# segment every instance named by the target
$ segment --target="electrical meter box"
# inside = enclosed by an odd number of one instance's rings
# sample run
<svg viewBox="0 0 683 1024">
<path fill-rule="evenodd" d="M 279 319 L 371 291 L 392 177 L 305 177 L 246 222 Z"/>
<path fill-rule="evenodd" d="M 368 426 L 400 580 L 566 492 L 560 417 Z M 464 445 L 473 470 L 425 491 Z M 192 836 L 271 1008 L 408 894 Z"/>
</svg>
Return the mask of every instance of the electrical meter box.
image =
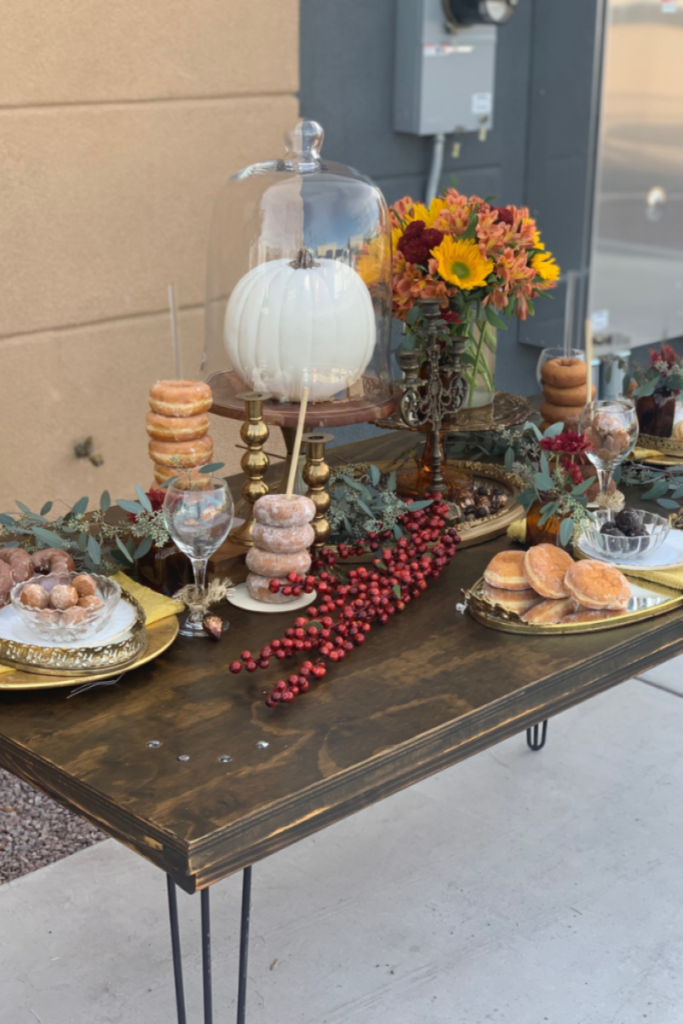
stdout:
<svg viewBox="0 0 683 1024">
<path fill-rule="evenodd" d="M 453 29 L 446 20 L 442 0 L 397 0 L 396 64 L 395 69 L 395 130 L 424 136 L 457 132 L 476 132 L 492 129 L 496 47 L 496 25 L 479 24 Z"/>
</svg>

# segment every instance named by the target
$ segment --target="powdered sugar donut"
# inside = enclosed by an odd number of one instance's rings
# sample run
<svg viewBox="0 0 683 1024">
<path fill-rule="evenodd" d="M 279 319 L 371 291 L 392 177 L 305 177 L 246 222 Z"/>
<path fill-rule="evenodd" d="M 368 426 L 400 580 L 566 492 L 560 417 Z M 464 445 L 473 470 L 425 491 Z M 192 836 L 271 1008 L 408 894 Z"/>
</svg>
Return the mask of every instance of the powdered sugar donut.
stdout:
<svg viewBox="0 0 683 1024">
<path fill-rule="evenodd" d="M 57 610 L 64 611 L 77 605 L 79 598 L 78 593 L 73 586 L 66 584 L 59 584 L 54 586 L 50 593 L 50 606 Z"/>
<path fill-rule="evenodd" d="M 74 563 L 73 559 L 66 551 L 56 548 L 47 548 L 42 550 L 37 551 L 30 556 L 30 559 L 33 570 L 39 573 L 64 573 L 71 572 L 74 568 Z"/>
<path fill-rule="evenodd" d="M 246 577 L 247 589 L 250 596 L 255 600 L 260 602 L 278 604 L 284 604 L 298 599 L 293 595 L 285 596 L 282 592 L 282 588 L 291 584 L 285 579 L 280 579 L 280 589 L 277 593 L 272 593 L 269 588 L 270 579 L 276 577 L 264 577 L 252 572 Z"/>
<path fill-rule="evenodd" d="M 14 583 L 25 582 L 32 574 L 31 560 L 28 554 L 22 548 L 8 547 L 6 548 L 0 548 L 0 560 L 6 563 L 9 567 L 12 578 Z"/>
<path fill-rule="evenodd" d="M 253 546 L 246 555 L 246 566 L 253 572 L 270 579 L 280 577 L 285 577 L 292 572 L 302 575 L 307 573 L 311 565 L 311 555 L 306 551 L 285 554 L 263 551 Z"/>
<path fill-rule="evenodd" d="M 278 494 L 267 494 L 258 499 L 254 506 L 254 516 L 257 521 L 267 526 L 282 527 L 302 526 L 312 521 L 316 513 L 316 508 L 311 499 L 303 495 L 292 495 L 289 499 L 286 495 Z"/>
<path fill-rule="evenodd" d="M 22 604 L 28 607 L 40 610 L 46 608 L 49 602 L 49 594 L 40 583 L 31 583 L 22 589 L 20 600 Z"/>
<path fill-rule="evenodd" d="M 8 604 L 10 592 L 14 584 L 13 583 L 12 576 L 8 565 L 4 562 L 0 562 L 0 608 Z"/>
<path fill-rule="evenodd" d="M 256 522 L 253 527 L 253 537 L 255 546 L 264 551 L 279 553 L 292 553 L 305 550 L 311 546 L 315 539 L 315 532 L 309 523 L 302 526 L 282 527 L 272 527 Z"/>
</svg>

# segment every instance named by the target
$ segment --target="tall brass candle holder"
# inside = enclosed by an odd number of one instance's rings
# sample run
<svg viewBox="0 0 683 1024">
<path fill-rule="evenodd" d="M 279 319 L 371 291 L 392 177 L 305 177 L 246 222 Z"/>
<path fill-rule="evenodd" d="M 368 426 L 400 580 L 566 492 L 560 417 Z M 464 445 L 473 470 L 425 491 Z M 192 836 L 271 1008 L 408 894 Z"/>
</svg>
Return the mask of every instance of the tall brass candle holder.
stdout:
<svg viewBox="0 0 683 1024">
<path fill-rule="evenodd" d="M 330 468 L 325 461 L 325 452 L 326 444 L 333 439 L 333 435 L 316 432 L 311 432 L 303 435 L 303 440 L 306 444 L 307 453 L 306 460 L 303 470 L 303 478 L 308 487 L 307 496 L 312 500 L 316 507 L 316 514 L 311 524 L 315 532 L 314 551 L 320 550 L 330 538 L 330 525 L 326 517 L 331 501 L 330 496 L 326 489 L 331 473 Z"/>
<path fill-rule="evenodd" d="M 263 403 L 271 398 L 269 394 L 258 392 L 245 392 L 236 396 L 245 402 L 246 410 L 246 419 L 241 426 L 240 435 L 247 448 L 241 460 L 241 466 L 248 477 L 242 488 L 242 496 L 248 502 L 249 508 L 247 519 L 243 524 L 231 532 L 230 539 L 248 548 L 253 545 L 253 506 L 257 499 L 268 493 L 269 489 L 264 477 L 269 465 L 269 458 L 262 449 L 269 436 L 269 429 L 263 418 Z"/>
<path fill-rule="evenodd" d="M 443 422 L 459 411 L 466 396 L 467 384 L 462 372 L 461 360 L 467 343 L 467 337 L 452 338 L 452 350 L 448 359 L 444 360 L 440 343 L 437 323 L 441 317 L 440 300 L 421 300 L 420 304 L 426 324 L 425 357 L 421 366 L 419 352 L 413 350 L 399 353 L 397 359 L 404 378 L 398 383 L 402 393 L 399 405 L 399 412 L 404 423 L 414 429 L 424 429 L 427 435 L 425 450 L 422 462 L 424 470 L 424 490 L 444 491 L 445 483 L 443 469 L 445 458 L 443 442 Z"/>
</svg>

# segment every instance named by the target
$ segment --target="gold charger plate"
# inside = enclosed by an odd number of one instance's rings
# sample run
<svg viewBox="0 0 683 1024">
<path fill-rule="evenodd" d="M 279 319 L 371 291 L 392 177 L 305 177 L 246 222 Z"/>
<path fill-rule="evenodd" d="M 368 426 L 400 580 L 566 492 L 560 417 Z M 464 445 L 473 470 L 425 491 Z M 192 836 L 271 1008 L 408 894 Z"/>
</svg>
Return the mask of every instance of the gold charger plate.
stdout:
<svg viewBox="0 0 683 1024">
<path fill-rule="evenodd" d="M 86 674 L 71 675 L 67 674 L 62 676 L 38 674 L 17 669 L 10 672 L 0 673 L 0 691 L 36 690 L 48 688 L 76 686 L 86 683 L 106 679 L 121 673 L 126 674 L 156 658 L 169 648 L 178 635 L 179 625 L 177 616 L 172 615 L 147 627 L 147 648 L 133 661 L 125 665 Z"/>
<path fill-rule="evenodd" d="M 104 671 L 110 674 L 126 666 L 143 654 L 147 646 L 146 617 L 144 610 L 137 600 L 126 591 L 122 591 L 121 600 L 129 603 L 136 612 L 135 622 L 125 631 L 129 633 L 123 640 L 115 640 L 95 646 L 65 647 L 50 647 L 0 638 L 0 665 L 12 667 L 16 664 L 23 672 L 61 676 L 65 674 L 83 676 L 89 673 Z"/>
<path fill-rule="evenodd" d="M 482 593 L 485 583 L 482 576 L 469 591 L 462 591 L 469 613 L 475 620 L 492 629 L 514 634 L 556 636 L 601 631 L 620 627 L 667 613 L 683 605 L 683 593 L 647 581 L 630 578 L 633 594 L 627 612 L 615 612 L 611 618 L 581 623 L 529 624 L 522 621 L 519 615 L 487 600 Z"/>
</svg>

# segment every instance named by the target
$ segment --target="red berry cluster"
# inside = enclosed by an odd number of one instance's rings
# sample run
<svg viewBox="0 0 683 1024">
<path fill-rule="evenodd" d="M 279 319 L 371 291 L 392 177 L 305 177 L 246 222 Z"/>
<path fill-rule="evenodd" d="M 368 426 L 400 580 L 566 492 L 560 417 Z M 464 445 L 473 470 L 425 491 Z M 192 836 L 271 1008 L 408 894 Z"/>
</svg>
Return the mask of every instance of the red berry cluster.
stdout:
<svg viewBox="0 0 683 1024">
<path fill-rule="evenodd" d="M 279 579 L 271 579 L 269 582 L 269 589 L 271 593 L 275 594 L 281 591 L 283 595 L 288 597 L 292 596 L 296 598 L 302 595 L 302 593 L 307 594 L 313 593 L 315 586 L 315 577 L 310 575 L 305 577 L 300 576 L 293 572 L 287 575 L 287 582 L 283 584 Z"/>
<path fill-rule="evenodd" d="M 392 616 L 405 610 L 407 604 L 427 588 L 428 580 L 437 578 L 455 555 L 458 539 L 455 529 L 445 529 L 448 507 L 437 492 L 431 506 L 401 515 L 399 522 L 407 535 L 398 539 L 395 548 L 383 550 L 371 569 L 362 566 L 350 569 L 347 579 L 339 578 L 326 570 L 337 562 L 334 552 L 326 548 L 312 564 L 318 572 L 317 580 L 313 577 L 299 578 L 291 590 L 309 593 L 315 588 L 320 599 L 319 606 L 307 609 L 307 617 L 299 617 L 281 639 L 275 639 L 262 648 L 259 656 L 243 650 L 240 661 L 232 661 L 230 672 L 239 673 L 243 666 L 250 672 L 269 667 L 271 658 L 281 660 L 294 658 L 300 651 L 315 651 L 314 660 L 306 660 L 296 672 L 277 682 L 265 701 L 268 707 L 290 702 L 297 696 L 308 691 L 311 679 L 322 679 L 326 673 L 326 662 L 340 662 L 364 642 L 374 623 L 384 626 Z M 362 544 L 346 545 L 340 544 L 336 551 L 342 560 L 364 548 Z M 381 541 L 391 538 L 390 530 L 367 537 L 372 550 L 379 550 Z M 280 587 L 279 581 L 273 580 L 270 588 Z"/>
</svg>

